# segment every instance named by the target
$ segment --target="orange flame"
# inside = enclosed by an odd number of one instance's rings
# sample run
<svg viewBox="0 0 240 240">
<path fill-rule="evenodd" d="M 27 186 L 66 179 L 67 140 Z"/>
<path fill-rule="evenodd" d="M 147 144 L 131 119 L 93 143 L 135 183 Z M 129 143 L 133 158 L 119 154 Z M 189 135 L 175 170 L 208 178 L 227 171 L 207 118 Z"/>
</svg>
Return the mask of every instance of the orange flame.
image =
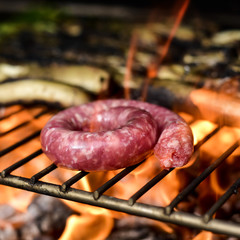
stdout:
<svg viewBox="0 0 240 240">
<path fill-rule="evenodd" d="M 60 240 L 69 240 L 69 239 L 73 240 L 86 239 L 99 240 L 106 239 L 106 238 L 110 233 L 112 229 L 113 225 L 113 218 L 107 214 L 103 212 L 104 213 L 92 214 L 86 214 L 82 216 L 73 215 L 68 218 L 67 221 L 66 227 L 61 237 L 60 236 Z"/>
<path fill-rule="evenodd" d="M 194 145 L 195 145 L 200 141 L 208 134 L 212 132 L 217 126 L 217 125 L 208 121 L 202 120 L 197 120 L 199 121 L 195 121 L 192 125 L 191 123 L 191 127 L 194 137 Z"/>
<path fill-rule="evenodd" d="M 124 94 L 126 99 L 130 99 L 130 84 L 129 84 L 131 79 L 132 71 L 131 73 L 134 57 L 136 50 L 137 35 L 136 32 L 133 32 L 131 39 L 129 51 L 127 61 L 126 68 L 126 72 L 124 78 Z"/>
<path fill-rule="evenodd" d="M 167 54 L 172 41 L 186 11 L 189 5 L 190 1 L 191 0 L 185 0 L 180 8 L 173 26 L 171 30 L 168 38 L 164 46 L 159 46 L 158 50 L 159 58 L 153 63 L 148 67 L 148 71 L 146 80 L 144 86 L 142 94 L 142 100 L 146 100 L 147 94 L 147 89 L 152 80 L 152 79 L 156 77 L 160 66 L 165 58 Z"/>
<path fill-rule="evenodd" d="M 30 122 L 23 127 L 25 128 L 17 128 L 16 130 L 12 131 L 5 135 L 1 136 L 0 141 L 0 150 L 4 149 L 8 147 L 35 132 L 41 129 L 44 124 L 48 121 L 51 116 L 47 114 L 35 120 L 33 116 L 43 110 L 41 107 L 32 109 L 20 111 L 12 116 L 8 118 L 1 121 L 1 132 L 3 133 L 9 130 L 26 121 Z M 0 185 L 0 190 L 3 197 L 0 198 L 0 204 L 7 203 L 16 209 L 21 212 L 26 211 L 26 210 L 34 195 L 34 193 L 25 191 L 18 189 L 14 189 L 14 191 L 5 186 Z M 35 151 L 41 148 L 40 142 L 38 138 L 35 138 L 30 141 L 7 154 L 1 157 L 0 166 L 2 170 L 17 161 L 29 155 Z M 21 175 L 26 177 L 30 177 L 38 170 L 42 168 L 46 167 L 50 164 L 50 160 L 41 156 L 38 157 L 42 157 L 41 161 L 38 161 L 38 169 L 36 169 L 36 162 L 37 158 L 30 162 L 25 166 L 14 171 L 13 174 Z M 6 109 L 6 114 L 10 114 L 21 109 L 17 106 L 13 106 Z"/>
<path fill-rule="evenodd" d="M 157 66 L 161 65 L 161 64 L 163 60 L 166 56 L 168 52 L 170 46 L 173 38 L 174 37 L 177 30 L 188 7 L 190 2 L 190 0 L 185 0 L 183 3 L 183 4 L 180 9 L 176 18 L 176 20 L 173 26 L 169 35 L 169 37 L 163 48 L 160 53 L 160 58 L 159 58 Z"/>
<path fill-rule="evenodd" d="M 113 227 L 114 219 L 123 217 L 128 215 L 123 213 L 119 213 L 112 211 L 69 201 L 63 200 L 67 205 L 80 214 L 72 216 L 67 220 L 67 224 L 65 230 L 60 239 L 62 240 L 69 239 L 83 239 L 87 236 L 93 239 L 105 239 L 110 233 Z M 105 194 L 124 199 L 128 199 L 146 183 L 161 171 L 155 158 L 150 156 L 145 162 L 107 191 Z M 181 171 L 176 169 L 169 174 L 139 199 L 138 201 L 141 202 L 166 206 L 181 190 L 187 180 L 182 178 Z M 210 139 L 203 147 L 203 151 L 220 154 L 218 148 L 222 151 L 236 140 L 240 133 L 239 129 L 224 127 L 215 135 L 213 140 Z M 33 119 L 28 111 L 24 119 L 31 119 L 29 126 L 14 131 L 10 134 L 0 137 L 0 144 L 2 150 L 14 141 L 18 141 L 25 134 L 27 129 L 28 134 L 42 128 L 52 115 L 44 115 L 38 119 Z M 20 211 L 26 210 L 34 195 L 34 193 L 24 191 L 16 189 L 13 191 L 8 187 L 0 186 L 1 193 L 5 197 L 0 199 L 0 203 L 8 203 Z M 12 163 L 28 155 L 37 150 L 41 147 L 39 139 L 35 138 L 13 151 L 1 157 L 1 169 L 3 169 Z M 107 172 L 101 172 L 90 174 L 73 185 L 73 187 L 91 192 L 95 190 L 109 179 L 116 175 L 117 171 L 111 171 Z M 14 171 L 14 174 L 29 177 L 51 164 L 50 160 L 43 154 L 42 154 L 22 167 Z M 206 121 L 199 120 L 191 124 L 196 144 L 204 138 L 209 133 L 216 128 L 216 124 Z M 41 180 L 50 182 L 60 184 L 76 174 L 76 171 L 67 170 L 58 168 L 57 171 L 54 171 L 47 175 Z M 213 175 L 209 180 L 209 187 L 215 190 L 216 195 L 222 194 L 224 189 L 219 185 L 217 176 Z M 167 232 L 173 232 L 172 227 L 165 224 L 156 222 L 155 224 Z M 181 114 L 185 119 L 191 121 L 191 118 L 187 115 Z M 7 125 L 6 129 L 12 129 L 10 120 Z M 203 233 L 195 239 L 201 239 L 200 236 L 207 236 Z M 13 120 L 14 127 L 16 125 L 15 118 Z M 216 142 L 220 146 L 216 148 Z"/>
<path fill-rule="evenodd" d="M 192 239 L 194 240 L 212 240 L 213 238 L 213 234 L 211 232 L 203 231 L 201 232 L 197 235 L 197 236 Z"/>
</svg>

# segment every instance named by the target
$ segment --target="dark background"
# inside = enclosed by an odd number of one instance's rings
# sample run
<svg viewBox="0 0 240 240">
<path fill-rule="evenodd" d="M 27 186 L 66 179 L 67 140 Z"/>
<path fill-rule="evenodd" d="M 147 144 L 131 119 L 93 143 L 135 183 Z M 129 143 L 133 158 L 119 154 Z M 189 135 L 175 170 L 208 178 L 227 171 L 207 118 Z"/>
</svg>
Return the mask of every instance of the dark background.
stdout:
<svg viewBox="0 0 240 240">
<path fill-rule="evenodd" d="M 164 1 L 154 0 L 137 1 L 117 0 L 112 1 L 103 0 L 99 1 L 95 0 L 88 1 L 72 0 L 71 1 L 65 0 L 53 0 L 49 1 L 43 0 L 34 1 L 26 0 L 15 0 L 11 1 L 0 1 L 0 11 L 3 11 L 7 6 L 13 9 L 17 9 L 17 5 L 26 4 L 24 3 L 37 4 L 43 3 L 48 4 L 72 4 L 70 3 L 79 4 L 83 4 L 92 5 L 94 4 L 110 6 L 116 6 L 118 5 L 137 8 L 154 8 L 158 7 L 165 8 L 170 8 L 177 5 L 181 5 L 184 0 L 162 0 Z M 240 15 L 240 1 L 236 0 L 217 1 L 215 0 L 191 0 L 189 8 L 195 11 L 198 11 L 202 13 L 221 13 L 236 14 Z"/>
</svg>

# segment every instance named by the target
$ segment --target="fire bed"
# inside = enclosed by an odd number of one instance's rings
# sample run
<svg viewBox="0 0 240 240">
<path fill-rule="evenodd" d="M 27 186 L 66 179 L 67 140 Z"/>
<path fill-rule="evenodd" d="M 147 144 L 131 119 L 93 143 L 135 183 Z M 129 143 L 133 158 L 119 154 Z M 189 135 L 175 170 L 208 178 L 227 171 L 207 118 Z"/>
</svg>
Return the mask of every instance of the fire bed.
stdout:
<svg viewBox="0 0 240 240">
<path fill-rule="evenodd" d="M 137 191 L 132 193 L 132 196 L 128 199 L 123 199 L 104 194 L 106 191 L 134 170 L 138 168 L 142 163 L 124 169 L 99 187 L 99 188 L 92 192 L 70 187 L 75 183 L 90 174 L 96 174 L 82 171 L 77 173 L 72 177 L 60 185 L 44 181 L 40 181 L 43 177 L 57 169 L 56 165 L 52 164 L 30 177 L 26 177 L 19 175 L 12 174 L 13 171 L 24 166 L 24 165 L 38 156 L 43 154 L 41 148 L 26 157 L 9 166 L 5 169 L 1 171 L 0 178 L 0 184 L 5 185 L 55 197 L 92 205 L 122 212 L 134 215 L 171 223 L 197 229 L 210 231 L 216 233 L 232 236 L 240 237 L 240 227 L 239 223 L 227 220 L 213 218 L 213 216 L 218 210 L 233 194 L 237 194 L 240 186 L 240 178 L 235 181 L 233 185 L 229 187 L 225 193 L 217 200 L 205 214 L 201 216 L 189 212 L 176 210 L 177 206 L 193 191 L 197 188 L 199 184 L 203 181 L 240 146 L 238 140 L 201 173 L 172 200 L 168 206 L 163 207 L 151 204 L 137 202 L 139 198 L 146 193 L 155 185 L 158 183 L 172 171 L 176 171 L 176 169 L 162 170 L 157 174 L 148 182 Z M 39 138 L 40 129 L 6 148 L 0 151 L 0 158 L 24 144 L 35 138 Z M 193 155 L 197 154 L 198 149 L 222 128 L 217 127 L 195 145 L 195 151 Z M 15 125 L 12 129 L 5 132 L 1 132 L 1 136 L 6 135 L 19 128 L 25 129 L 26 125 L 31 124 L 31 120 Z M 9 118 L 18 112 L 24 110 L 23 107 L 15 113 L 14 112 L 1 118 L 0 124 L 5 119 Z M 45 109 L 33 117 L 36 119 L 49 112 Z"/>
</svg>

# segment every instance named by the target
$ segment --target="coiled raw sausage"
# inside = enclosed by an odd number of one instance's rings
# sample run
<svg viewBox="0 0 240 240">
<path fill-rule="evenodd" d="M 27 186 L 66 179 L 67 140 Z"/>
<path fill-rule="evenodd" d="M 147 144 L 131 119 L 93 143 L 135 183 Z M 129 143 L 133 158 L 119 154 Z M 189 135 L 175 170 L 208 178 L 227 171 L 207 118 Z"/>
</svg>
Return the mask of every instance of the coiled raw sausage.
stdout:
<svg viewBox="0 0 240 240">
<path fill-rule="evenodd" d="M 110 170 L 126 167 L 135 164 L 140 161 L 148 154 L 154 151 L 154 155 L 159 159 L 160 166 L 165 169 L 182 166 L 188 162 L 193 152 L 193 136 L 191 130 L 188 125 L 180 116 L 165 108 L 152 104 L 140 101 L 119 99 L 113 100 L 101 100 L 69 108 L 55 115 L 45 126 L 42 130 L 40 136 L 43 152 L 56 164 L 67 168 L 87 171 Z"/>
</svg>

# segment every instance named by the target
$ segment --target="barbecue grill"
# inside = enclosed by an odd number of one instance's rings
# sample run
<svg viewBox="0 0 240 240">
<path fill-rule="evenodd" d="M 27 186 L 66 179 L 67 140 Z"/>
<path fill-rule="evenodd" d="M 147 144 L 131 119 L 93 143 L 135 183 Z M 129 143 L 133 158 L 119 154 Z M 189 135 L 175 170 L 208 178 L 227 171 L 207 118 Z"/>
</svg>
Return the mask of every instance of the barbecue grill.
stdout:
<svg viewBox="0 0 240 240">
<path fill-rule="evenodd" d="M 185 198 L 205 179 L 239 147 L 239 140 L 231 146 L 197 177 L 176 196 L 168 206 L 164 207 L 138 202 L 139 198 L 168 175 L 172 171 L 176 171 L 175 169 L 165 170 L 161 171 L 137 191 L 133 193 L 129 199 L 122 199 L 111 196 L 105 194 L 106 191 L 134 170 L 139 167 L 142 163 L 123 169 L 117 174 L 93 192 L 83 190 L 72 187 L 73 184 L 90 174 L 94 175 L 94 172 L 90 172 L 81 171 L 77 173 L 72 177 L 61 184 L 56 184 L 40 180 L 52 171 L 57 171 L 57 166 L 52 164 L 30 177 L 22 175 L 16 175 L 12 174 L 13 171 L 24 166 L 26 163 L 43 154 L 41 148 L 33 152 L 33 153 L 2 170 L 0 174 L 0 184 L 29 191 L 86 204 L 113 210 L 160 221 L 185 226 L 191 228 L 210 231 L 216 233 L 232 236 L 240 237 L 240 224 L 232 221 L 213 218 L 213 216 L 218 210 L 232 195 L 237 193 L 237 191 L 240 186 L 240 178 L 218 199 L 204 215 L 200 216 L 195 214 L 177 210 L 177 205 Z M 39 137 L 40 129 L 4 149 L 0 150 L 0 158 L 33 139 Z M 1 133 L 0 138 L 20 128 L 24 129 L 33 120 L 17 123 L 13 128 Z M 211 133 L 195 145 L 195 149 L 194 156 L 200 147 L 222 128 L 217 126 Z M 22 106 L 6 115 L 0 119 L 0 125 L 3 120 L 6 120 L 15 114 L 28 109 Z M 32 119 L 36 119 L 50 112 L 49 108 L 43 110 L 34 115 Z"/>
<path fill-rule="evenodd" d="M 97 173 L 81 171 L 59 184 L 44 180 L 51 174 L 60 170 L 55 164 L 51 164 L 31 176 L 16 170 L 21 170 L 29 163 L 45 157 L 41 149 L 32 149 L 28 155 L 20 159 L 15 157 L 4 163 L 6 167 L 0 170 L 0 184 L 15 188 L 63 199 L 129 214 L 188 228 L 207 231 L 228 236 L 240 237 L 240 222 L 235 220 L 218 218 L 216 213 L 220 211 L 224 204 L 230 201 L 232 196 L 239 193 L 240 178 L 236 178 L 220 197 L 208 209 L 203 215 L 178 208 L 199 186 L 225 163 L 233 154 L 235 150 L 239 150 L 240 140 L 229 146 L 207 166 L 188 184 L 181 190 L 167 206 L 161 206 L 161 202 L 153 204 L 141 200 L 152 188 L 163 181 L 178 169 L 161 170 L 144 183 L 137 191 L 133 191 L 126 200 L 108 193 L 111 188 L 115 186 L 144 164 L 145 160 L 138 164 L 121 170 L 111 178 L 96 189 L 89 191 L 73 186 L 77 183 Z M 42 66 L 52 63 L 83 64 L 97 65 L 104 68 L 108 67 L 110 60 L 105 57 L 117 57 L 117 65 L 114 60 L 112 68 L 115 79 L 115 67 L 121 73 L 125 59 L 125 52 L 129 47 L 129 39 L 125 35 L 125 29 L 117 34 L 111 30 L 101 33 L 102 29 L 101 25 L 81 36 L 67 35 L 64 31 L 56 34 L 48 34 L 43 37 L 49 39 L 50 46 L 44 42 L 34 41 L 35 35 L 31 36 L 33 43 L 22 35 L 12 43 L 10 47 L 3 45 L 1 54 L 1 60 L 24 62 L 35 60 Z M 16 104 L 4 108 L 5 114 L 0 111 L 0 141 L 18 130 L 24 131 L 24 136 L 20 137 L 17 142 L 3 144 L 0 148 L 0 161 L 7 156 L 14 156 L 13 152 L 31 141 L 39 138 L 41 127 L 29 132 L 28 126 L 40 118 L 58 112 L 55 108 L 40 105 L 22 105 Z M 72 18 L 83 17 L 83 28 L 91 17 L 102 18 L 104 26 L 106 18 L 111 20 L 116 18 L 133 23 L 136 19 L 145 24 L 151 12 L 152 8 L 158 1 L 153 0 L 145 4 L 149 7 L 132 5 L 127 1 L 115 1 L 116 5 L 103 2 L 96 4 L 80 4 L 75 1 L 71 3 L 55 1 L 56 5 L 63 7 Z M 188 11 L 186 15 L 190 16 L 194 12 L 204 12 L 209 20 L 216 19 L 224 27 L 239 28 L 239 5 L 229 1 L 222 4 L 218 1 L 213 8 L 206 0 L 199 3 L 192 1 L 192 11 Z M 8 4 L 0 4 L 1 15 L 18 12 L 24 12 L 29 2 L 28 0 L 20 1 L 15 0 L 10 9 Z M 224 128 L 224 125 L 218 125 L 194 146 L 193 160 L 197 158 L 199 152 L 205 144 Z M 172 50 L 170 60 L 176 60 L 178 54 L 182 56 L 189 47 L 193 47 L 195 43 L 175 39 L 178 48 Z M 22 112 L 26 112 L 33 117 L 25 121 L 21 119 L 7 130 L 1 131 L 1 124 Z M 159 88 L 153 86 L 150 102 L 163 104 L 170 109 L 171 98 L 161 102 Z M 147 68 L 141 61 L 132 67 L 134 72 L 144 78 Z M 142 45 L 139 52 L 147 53 L 147 56 L 155 56 L 155 46 Z M 195 82 L 180 82 L 181 88 L 174 88 L 179 92 L 193 86 L 195 90 Z M 237 53 L 233 51 L 231 47 L 222 47 L 222 51 L 236 58 Z M 212 70 L 214 75 L 223 64 L 228 64 L 230 57 Z M 189 123 L 194 124 L 197 120 L 194 115 Z M 173 96 L 168 92 L 164 96 Z M 15 41 L 22 42 L 18 46 Z M 116 93 L 118 97 L 119 84 Z M 194 203 L 196 209 L 199 203 Z M 124 3 L 124 7 L 118 7 L 120 5 Z M 226 14 L 222 15 L 222 8 Z M 174 51 L 181 49 L 180 53 Z M 114 42 L 119 38 L 119 43 Z M 169 16 L 168 11 L 164 15 Z M 238 73 L 232 72 L 233 76 Z M 111 97 L 115 94 L 113 90 Z M 21 47 L 22 52 L 18 53 Z M 230 15 L 225 12 L 230 11 Z M 219 49 L 214 46 L 214 50 Z M 183 103 L 183 108 L 187 109 Z M 161 11 L 167 10 L 163 8 Z"/>
</svg>

